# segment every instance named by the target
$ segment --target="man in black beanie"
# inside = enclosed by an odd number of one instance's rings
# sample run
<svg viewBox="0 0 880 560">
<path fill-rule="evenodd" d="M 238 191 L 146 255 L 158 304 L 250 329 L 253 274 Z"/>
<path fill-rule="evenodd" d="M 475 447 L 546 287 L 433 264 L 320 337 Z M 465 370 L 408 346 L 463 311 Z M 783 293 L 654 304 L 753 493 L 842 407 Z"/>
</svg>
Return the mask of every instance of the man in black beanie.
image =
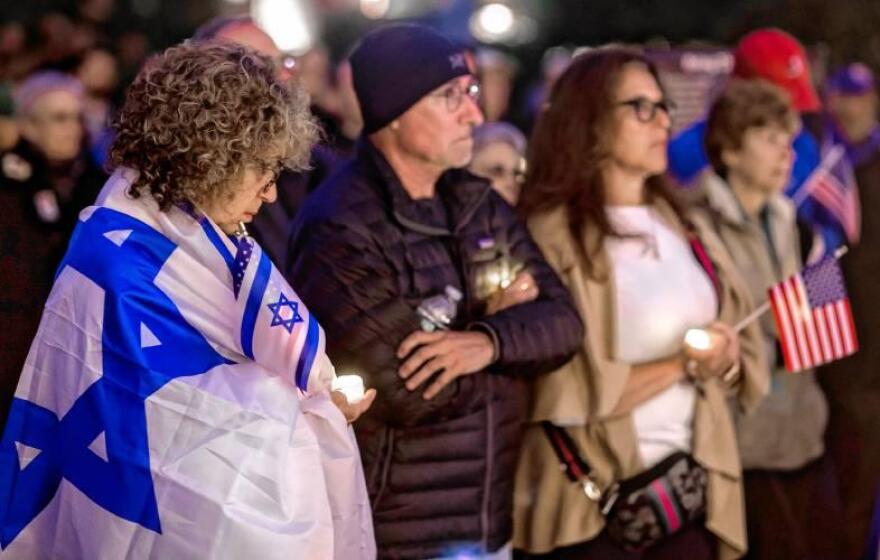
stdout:
<svg viewBox="0 0 880 560">
<path fill-rule="evenodd" d="M 380 558 L 413 559 L 436 558 L 458 553 L 491 559 L 510 558 L 512 487 L 523 414 L 520 379 L 552 370 L 566 362 L 582 344 L 583 327 L 568 293 L 545 260 L 516 214 L 491 188 L 488 182 L 462 169 L 471 159 L 473 127 L 483 121 L 477 102 L 479 87 L 470 73 L 462 50 L 428 27 L 393 24 L 367 35 L 351 55 L 353 82 L 366 126 L 353 158 L 308 198 L 293 227 L 288 254 L 288 278 L 327 332 L 327 351 L 341 373 L 358 373 L 379 392 L 373 407 L 355 426 L 368 481 Z"/>
</svg>

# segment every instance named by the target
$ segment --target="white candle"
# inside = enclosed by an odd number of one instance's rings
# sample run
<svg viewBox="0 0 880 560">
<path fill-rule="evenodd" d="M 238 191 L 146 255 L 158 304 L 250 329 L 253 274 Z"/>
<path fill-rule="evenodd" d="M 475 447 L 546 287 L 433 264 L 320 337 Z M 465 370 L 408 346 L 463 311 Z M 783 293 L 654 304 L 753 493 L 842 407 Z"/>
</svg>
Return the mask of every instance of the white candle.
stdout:
<svg viewBox="0 0 880 560">
<path fill-rule="evenodd" d="M 356 403 L 363 399 L 365 391 L 363 380 L 359 375 L 353 374 L 337 376 L 333 384 L 333 390 L 342 392 L 346 397 L 347 401 L 352 404 Z"/>
<path fill-rule="evenodd" d="M 696 329 L 689 329 L 685 335 L 685 344 L 696 350 L 708 350 L 712 344 L 712 337 L 706 330 L 694 328 Z"/>
</svg>

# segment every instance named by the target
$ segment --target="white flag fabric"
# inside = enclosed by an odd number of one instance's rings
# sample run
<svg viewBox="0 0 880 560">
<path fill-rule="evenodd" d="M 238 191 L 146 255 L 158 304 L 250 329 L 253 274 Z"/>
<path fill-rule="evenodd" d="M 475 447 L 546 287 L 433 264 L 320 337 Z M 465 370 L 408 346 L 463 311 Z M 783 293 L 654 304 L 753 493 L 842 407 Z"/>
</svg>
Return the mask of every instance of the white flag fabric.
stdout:
<svg viewBox="0 0 880 560">
<path fill-rule="evenodd" d="M 324 351 L 324 332 L 257 244 L 248 238 L 229 238 L 197 210 L 176 208 L 161 213 L 151 198 L 132 199 L 125 193 L 138 174 L 121 168 L 108 181 L 95 205 L 83 211 L 47 303 L 20 380 L 0 446 L 0 558 L 168 558 L 363 559 L 375 557 L 375 545 L 362 468 L 352 430 L 328 396 L 335 372 Z"/>
</svg>

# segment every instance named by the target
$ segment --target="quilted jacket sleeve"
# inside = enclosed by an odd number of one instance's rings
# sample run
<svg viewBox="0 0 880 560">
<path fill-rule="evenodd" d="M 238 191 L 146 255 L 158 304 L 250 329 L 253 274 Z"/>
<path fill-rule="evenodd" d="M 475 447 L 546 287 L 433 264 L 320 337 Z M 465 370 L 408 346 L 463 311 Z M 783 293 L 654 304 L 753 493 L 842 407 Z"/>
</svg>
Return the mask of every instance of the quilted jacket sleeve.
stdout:
<svg viewBox="0 0 880 560">
<path fill-rule="evenodd" d="M 498 346 L 498 360 L 492 370 L 511 375 L 532 376 L 555 370 L 571 359 L 583 343 L 584 327 L 568 290 L 548 263 L 523 222 L 515 214 L 513 209 L 498 199 L 496 203 L 496 224 L 505 230 L 512 258 L 525 264 L 525 269 L 533 275 L 539 289 L 539 296 L 533 301 L 508 308 L 479 320 L 476 325 L 487 325 L 495 335 Z"/>
<path fill-rule="evenodd" d="M 398 293 L 395 270 L 367 235 L 340 223 L 319 222 L 295 228 L 289 246 L 287 278 L 325 330 L 327 337 L 327 352 L 340 374 L 357 373 L 363 376 L 367 387 L 375 388 L 379 394 L 370 412 L 391 425 L 413 426 L 432 422 L 466 405 L 473 392 L 469 386 L 477 381 L 471 375 L 458 379 L 429 401 L 422 398 L 423 390 L 409 391 L 396 371 L 400 362 L 395 355 L 396 349 L 405 337 L 419 328 L 415 308 Z"/>
</svg>

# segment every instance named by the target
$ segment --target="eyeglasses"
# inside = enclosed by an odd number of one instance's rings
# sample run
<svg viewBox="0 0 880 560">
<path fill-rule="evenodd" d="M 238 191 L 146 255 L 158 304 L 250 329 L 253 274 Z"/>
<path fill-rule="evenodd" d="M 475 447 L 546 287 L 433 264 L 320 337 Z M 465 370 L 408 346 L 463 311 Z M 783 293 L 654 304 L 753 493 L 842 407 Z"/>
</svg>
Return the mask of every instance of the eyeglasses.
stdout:
<svg viewBox="0 0 880 560">
<path fill-rule="evenodd" d="M 279 163 L 274 166 L 263 165 L 262 168 L 264 173 L 268 171 L 272 174 L 270 178 L 264 185 L 260 190 L 260 193 L 264 194 L 269 192 L 272 186 L 276 184 L 285 166 Z"/>
<path fill-rule="evenodd" d="M 653 121 L 656 117 L 658 110 L 663 111 L 669 117 L 673 116 L 674 106 L 670 101 L 664 100 L 654 102 L 644 97 L 638 97 L 633 99 L 618 102 L 618 106 L 628 106 L 632 108 L 636 117 L 640 122 L 647 123 Z"/>
<path fill-rule="evenodd" d="M 509 178 L 513 179 L 516 184 L 521 184 L 525 181 L 526 167 L 525 158 L 521 158 L 517 163 L 515 167 L 509 167 L 502 164 L 495 164 L 480 170 L 476 170 L 477 174 L 481 174 L 486 177 L 492 180 L 503 180 Z"/>
<path fill-rule="evenodd" d="M 445 98 L 447 110 L 450 112 L 456 112 L 461 106 L 465 96 L 469 97 L 473 103 L 479 103 L 481 89 L 479 83 L 473 81 L 463 88 L 461 88 L 456 85 L 451 85 L 442 90 L 431 95 L 437 97 L 441 97 Z"/>
</svg>

